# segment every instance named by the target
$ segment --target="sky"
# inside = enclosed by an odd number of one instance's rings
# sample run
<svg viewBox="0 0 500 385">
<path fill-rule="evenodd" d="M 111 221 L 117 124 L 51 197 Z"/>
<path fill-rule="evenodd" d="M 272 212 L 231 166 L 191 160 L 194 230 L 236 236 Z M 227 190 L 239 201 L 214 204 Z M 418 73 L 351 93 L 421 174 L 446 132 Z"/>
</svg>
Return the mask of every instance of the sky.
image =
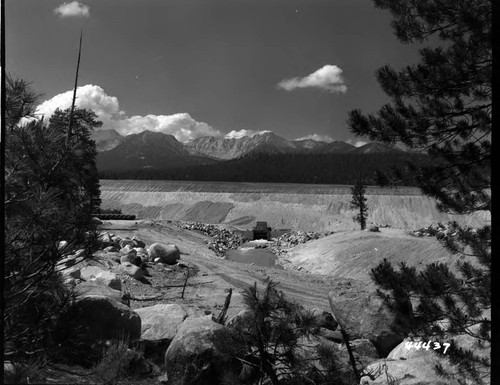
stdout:
<svg viewBox="0 0 500 385">
<path fill-rule="evenodd" d="M 103 123 L 102 129 L 115 129 L 124 135 L 140 132 L 147 129 L 171 134 L 183 142 L 203 136 L 236 137 L 270 131 L 289 140 L 308 138 L 327 141 L 342 140 L 359 145 L 368 139 L 352 135 L 347 126 L 348 112 L 359 107 L 365 112 L 374 112 L 389 100 L 375 79 L 375 71 L 386 63 L 397 69 L 418 61 L 418 46 L 401 44 L 393 35 L 390 12 L 375 8 L 370 0 L 84 0 L 80 1 L 42 0 L 5 0 L 6 23 L 5 36 L 6 72 L 31 82 L 34 89 L 43 94 L 36 112 L 47 117 L 56 109 L 70 107 L 81 29 L 83 33 L 82 54 L 76 106 L 94 109 Z"/>
</svg>

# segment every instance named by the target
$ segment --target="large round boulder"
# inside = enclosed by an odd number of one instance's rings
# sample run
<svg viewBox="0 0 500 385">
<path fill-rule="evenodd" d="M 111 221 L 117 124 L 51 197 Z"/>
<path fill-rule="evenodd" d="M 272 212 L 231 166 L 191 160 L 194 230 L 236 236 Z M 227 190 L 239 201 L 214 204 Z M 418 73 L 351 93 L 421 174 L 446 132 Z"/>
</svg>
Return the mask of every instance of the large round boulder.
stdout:
<svg viewBox="0 0 500 385">
<path fill-rule="evenodd" d="M 71 318 L 76 324 L 81 334 L 84 330 L 84 338 L 89 341 L 95 341 L 113 339 L 139 339 L 141 332 L 141 320 L 138 314 L 125 305 L 108 297 L 100 295 L 91 295 L 82 298 L 75 303 L 70 310 Z"/>
<path fill-rule="evenodd" d="M 159 304 L 155 305 L 136 309 L 137 314 L 141 317 L 142 323 L 141 339 L 150 341 L 171 340 L 174 338 L 180 326 L 188 316 L 187 312 L 181 305 L 175 304 Z"/>
<path fill-rule="evenodd" d="M 205 385 L 226 383 L 239 384 L 237 364 L 231 354 L 227 354 L 227 349 L 233 346 L 228 329 L 224 326 L 213 321 L 211 316 L 197 318 L 188 318 L 184 321 L 170 345 L 165 355 L 165 365 L 169 383 L 173 385 Z"/>
<path fill-rule="evenodd" d="M 157 304 L 157 305 L 140 308 L 135 310 L 141 318 L 142 329 L 141 330 L 141 339 L 144 343 L 145 349 L 145 355 L 157 363 L 162 365 L 166 350 L 173 339 L 182 323 L 188 316 L 187 312 L 181 305 L 175 304 Z"/>
<path fill-rule="evenodd" d="M 180 253 L 179 248 L 175 245 L 170 245 L 159 243 L 155 243 L 150 246 L 149 250 L 149 254 L 150 260 L 154 261 L 159 257 L 159 262 L 166 263 L 164 264 L 174 265 L 180 257 Z"/>
<path fill-rule="evenodd" d="M 350 340 L 359 339 L 367 339 L 371 341 L 376 348 L 381 357 L 386 357 L 394 347 L 396 347 L 405 337 L 401 329 L 402 322 L 391 312 L 375 292 L 371 293 L 358 293 L 351 297 L 338 297 L 335 292 L 329 292 L 329 300 L 333 316 L 341 328 L 345 330 Z"/>
</svg>

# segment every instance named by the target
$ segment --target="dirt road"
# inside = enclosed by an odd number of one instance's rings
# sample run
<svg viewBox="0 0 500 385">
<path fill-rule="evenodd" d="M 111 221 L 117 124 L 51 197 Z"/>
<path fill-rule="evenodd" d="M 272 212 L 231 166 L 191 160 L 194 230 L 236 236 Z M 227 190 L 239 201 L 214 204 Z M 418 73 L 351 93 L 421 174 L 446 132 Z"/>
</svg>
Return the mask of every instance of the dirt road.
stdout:
<svg viewBox="0 0 500 385">
<path fill-rule="evenodd" d="M 101 229 L 123 236 L 131 237 L 136 235 L 148 245 L 157 242 L 177 244 L 181 252 L 181 260 L 195 267 L 196 274 L 189 279 L 189 285 L 186 290 L 183 300 L 180 295 L 181 288 L 177 287 L 171 288 L 167 287 L 169 283 L 179 283 L 179 276 L 175 279 L 167 274 L 162 278 L 164 285 L 157 283 L 148 288 L 143 288 L 145 292 L 161 294 L 163 298 L 158 302 L 178 303 L 188 308 L 190 313 L 199 315 L 207 311 L 214 312 L 222 308 L 229 288 L 234 289 L 228 314 L 232 316 L 244 308 L 242 292 L 256 282 L 259 288 L 263 288 L 268 278 L 279 283 L 279 287 L 289 299 L 310 308 L 317 307 L 326 311 L 330 311 L 328 300 L 328 291 L 335 290 L 340 294 L 347 291 L 352 295 L 354 290 L 359 290 L 364 286 L 361 282 L 348 279 L 334 279 L 330 277 L 303 273 L 298 271 L 262 267 L 239 263 L 221 259 L 208 249 L 205 242 L 210 238 L 198 232 L 181 229 L 174 225 L 165 222 L 161 224 L 149 221 L 112 221 L 103 225 Z M 132 307 L 148 306 L 153 303 L 139 302 L 132 303 Z"/>
</svg>

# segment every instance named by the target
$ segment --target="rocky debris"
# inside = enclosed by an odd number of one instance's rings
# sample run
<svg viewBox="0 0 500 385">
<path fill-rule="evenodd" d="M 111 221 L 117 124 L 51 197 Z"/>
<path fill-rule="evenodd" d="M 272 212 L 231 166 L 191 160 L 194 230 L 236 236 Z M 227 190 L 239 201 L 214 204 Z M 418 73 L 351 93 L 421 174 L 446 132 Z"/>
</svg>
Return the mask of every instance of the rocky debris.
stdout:
<svg viewBox="0 0 500 385">
<path fill-rule="evenodd" d="M 300 244 L 305 243 L 309 241 L 319 239 L 323 237 L 334 233 L 330 232 L 323 233 L 313 232 L 293 231 L 284 234 L 276 238 L 272 239 L 270 244 L 267 247 L 268 250 L 272 252 L 279 257 L 287 254 L 287 250 Z"/>
<path fill-rule="evenodd" d="M 146 246 L 145 242 L 139 239 L 138 237 L 134 236 L 132 239 L 132 240 L 134 243 L 134 248 L 145 248 Z"/>
<path fill-rule="evenodd" d="M 130 246 L 131 248 L 135 247 L 134 241 L 130 239 L 125 238 L 125 239 L 120 240 L 119 245 L 121 248 L 125 248 L 126 246 Z"/>
<path fill-rule="evenodd" d="M 106 248 L 102 249 L 107 252 L 119 252 L 119 249 L 115 246 L 111 245 L 113 246 L 107 246 Z"/>
<path fill-rule="evenodd" d="M 124 255 L 123 254 L 120 258 L 120 262 L 121 264 L 126 263 L 134 263 L 137 256 L 136 254 L 132 253 Z"/>
<path fill-rule="evenodd" d="M 180 258 L 180 251 L 176 245 L 168 245 L 161 243 L 153 243 L 149 248 L 149 256 L 150 260 L 167 264 L 172 265 L 176 264 L 178 259 Z"/>
<path fill-rule="evenodd" d="M 110 271 L 102 271 L 95 276 L 95 281 L 99 284 L 109 287 L 116 290 L 121 290 L 121 282 L 119 278 L 113 273 Z"/>
<path fill-rule="evenodd" d="M 137 250 L 133 249 L 130 245 L 126 245 L 128 246 L 125 246 L 119 250 L 121 254 L 126 255 L 132 254 L 133 256 L 137 255 Z"/>
<path fill-rule="evenodd" d="M 131 277 L 137 280 L 139 280 L 143 279 L 145 275 L 143 270 L 139 267 L 129 262 L 122 262 L 120 266 L 119 265 L 119 270 L 121 273 Z"/>
<path fill-rule="evenodd" d="M 220 349 L 231 345 L 228 332 L 226 327 L 213 321 L 211 315 L 198 318 L 189 317 L 182 324 L 166 352 L 165 357 L 165 365 L 169 383 L 173 385 L 190 384 L 205 384 L 238 383 L 238 371 L 228 354 Z"/>
<path fill-rule="evenodd" d="M 169 345 L 175 336 L 181 324 L 189 316 L 182 306 L 177 304 L 158 304 L 153 306 L 145 307 L 136 310 L 136 312 L 141 318 L 142 326 L 141 339 L 144 343 L 145 351 L 146 356 L 158 364 L 163 364 L 165 353 Z"/>
<path fill-rule="evenodd" d="M 97 274 L 104 272 L 104 270 L 96 266 L 86 266 L 80 269 L 80 278 L 86 281 L 96 277 Z"/>
<path fill-rule="evenodd" d="M 427 237 L 434 236 L 439 239 L 457 236 L 458 224 L 455 222 L 450 222 L 444 225 L 440 223 L 436 225 L 432 225 L 415 230 L 410 231 L 409 234 L 413 236 L 420 237 Z M 472 228 L 468 230 L 474 233 L 478 230 Z"/>
<path fill-rule="evenodd" d="M 404 334 L 393 331 L 399 327 L 395 315 L 390 311 L 376 293 L 362 293 L 353 298 L 345 297 L 338 297 L 335 292 L 329 292 L 329 299 L 333 316 L 340 326 L 347 332 L 349 339 L 367 339 L 371 341 L 376 348 L 381 357 L 386 357 L 394 347 L 396 347 L 404 338 Z"/>
<path fill-rule="evenodd" d="M 98 295 L 94 295 L 81 298 L 72 306 L 69 312 L 72 315 L 71 320 L 76 323 L 78 327 L 85 331 L 85 339 L 89 341 L 96 341 L 110 339 L 122 338 L 139 339 L 141 332 L 141 319 L 138 314 L 127 306 L 106 296 Z"/>
<path fill-rule="evenodd" d="M 132 250 L 135 250 L 137 253 L 137 255 L 142 255 L 147 256 L 148 254 L 147 250 L 143 247 L 136 247 Z"/>
<path fill-rule="evenodd" d="M 245 242 L 245 240 L 242 235 L 236 232 L 220 228 L 214 225 L 194 222 L 185 222 L 183 223 L 176 223 L 180 228 L 197 231 L 211 237 L 212 241 L 207 242 L 208 248 L 214 251 L 218 257 L 223 257 L 226 251 L 230 249 L 236 249 Z"/>
<path fill-rule="evenodd" d="M 114 242 L 110 234 L 106 232 L 104 233 L 100 233 L 98 237 L 98 242 L 99 240 L 101 244 L 105 246 L 114 245 Z"/>
<path fill-rule="evenodd" d="M 110 287 L 104 285 L 96 281 L 82 281 L 75 287 L 75 291 L 79 293 L 82 298 L 87 297 L 100 296 L 109 298 L 115 301 L 127 304 L 127 300 L 121 290 L 117 290 Z"/>
</svg>

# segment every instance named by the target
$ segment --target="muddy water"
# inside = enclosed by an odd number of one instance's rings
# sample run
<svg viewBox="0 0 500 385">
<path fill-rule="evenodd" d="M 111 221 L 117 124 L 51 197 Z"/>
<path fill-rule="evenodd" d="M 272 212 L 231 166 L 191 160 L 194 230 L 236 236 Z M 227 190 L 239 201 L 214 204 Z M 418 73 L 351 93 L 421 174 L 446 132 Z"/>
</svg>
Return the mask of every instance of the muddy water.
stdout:
<svg viewBox="0 0 500 385">
<path fill-rule="evenodd" d="M 226 259 L 233 261 L 248 264 L 253 264 L 266 267 L 281 268 L 281 266 L 275 264 L 277 257 L 271 252 L 265 249 L 261 248 L 254 248 L 259 244 L 254 242 L 248 242 L 240 246 L 237 250 L 228 250 L 226 253 Z"/>
</svg>

